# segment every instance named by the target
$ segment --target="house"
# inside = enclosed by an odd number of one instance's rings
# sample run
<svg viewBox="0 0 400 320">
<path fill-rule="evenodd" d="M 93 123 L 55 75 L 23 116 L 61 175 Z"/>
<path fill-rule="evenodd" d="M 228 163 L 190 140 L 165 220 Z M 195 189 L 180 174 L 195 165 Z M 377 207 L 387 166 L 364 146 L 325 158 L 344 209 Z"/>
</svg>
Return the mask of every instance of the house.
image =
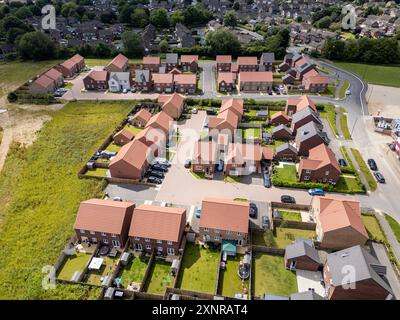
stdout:
<svg viewBox="0 0 400 320">
<path fill-rule="evenodd" d="M 166 68 L 166 72 L 169 72 L 174 69 L 178 67 L 178 54 L 176 53 L 167 53 L 166 56 L 165 64 Z"/>
<path fill-rule="evenodd" d="M 223 99 L 221 103 L 221 107 L 220 108 L 219 113 L 221 113 L 227 110 L 232 110 L 238 117 L 238 121 L 240 122 L 242 118 L 244 111 L 244 100 L 242 99 L 237 99 L 231 98 L 229 99 Z"/>
<path fill-rule="evenodd" d="M 196 43 L 195 39 L 192 37 L 191 32 L 186 26 L 181 23 L 177 23 L 175 26 L 175 32 L 176 36 L 179 41 L 179 43 L 178 47 L 185 48 L 189 48 L 193 47 Z"/>
<path fill-rule="evenodd" d="M 293 75 L 289 74 L 286 74 L 286 75 L 282 77 L 282 83 L 285 85 L 294 85 L 296 81 L 296 79 Z"/>
<path fill-rule="evenodd" d="M 364 245 L 369 237 L 361 218 L 361 213 L 360 202 L 355 200 L 335 198 L 331 197 L 314 197 L 311 203 L 311 214 L 316 222 L 316 227 L 317 241 L 319 241 L 321 248 L 327 249 L 338 250 L 357 245 Z"/>
<path fill-rule="evenodd" d="M 155 92 L 160 92 L 158 93 L 164 92 L 169 93 L 173 92 L 174 88 L 174 75 L 172 74 L 163 74 L 153 73 L 152 76 L 152 80 Z"/>
<path fill-rule="evenodd" d="M 245 245 L 248 243 L 249 223 L 249 203 L 246 201 L 239 201 L 222 199 L 206 198 L 202 202 L 199 229 L 199 237 L 204 242 L 222 243 L 227 240 L 232 241 L 237 245 Z"/>
<path fill-rule="evenodd" d="M 323 276 L 328 300 L 394 300 L 394 295 L 386 276 L 387 267 L 381 264 L 379 260 L 360 245 L 356 245 L 347 248 L 343 250 L 328 254 L 326 263 L 324 269 Z M 351 277 L 349 277 L 349 272 L 351 272 Z"/>
<path fill-rule="evenodd" d="M 199 58 L 198 55 L 181 55 L 181 66 L 182 70 L 186 71 L 190 71 L 193 73 L 197 73 L 198 63 Z"/>
<path fill-rule="evenodd" d="M 247 57 L 241 56 L 237 58 L 237 64 L 239 73 L 240 72 L 254 72 L 258 71 L 258 58 L 254 56 L 250 57 Z"/>
<path fill-rule="evenodd" d="M 78 71 L 82 70 L 85 66 L 85 62 L 84 58 L 80 55 L 79 54 L 75 54 L 74 56 L 70 58 L 75 64 Z"/>
<path fill-rule="evenodd" d="M 308 158 L 301 159 L 299 166 L 298 172 L 299 180 L 306 182 L 312 182 L 329 183 L 335 185 L 338 181 L 342 173 L 338 162 L 332 150 L 323 143 L 309 150 L 309 154 Z"/>
<path fill-rule="evenodd" d="M 86 90 L 92 90 L 103 91 L 108 89 L 109 72 L 105 71 L 92 70 L 83 80 L 84 86 Z"/>
<path fill-rule="evenodd" d="M 305 108 L 300 111 L 296 112 L 292 117 L 292 119 L 291 128 L 294 134 L 296 134 L 298 129 L 307 124 L 312 122 L 313 123 L 318 127 L 318 129 L 322 130 L 323 126 L 318 113 L 314 111 L 310 108 Z"/>
<path fill-rule="evenodd" d="M 150 148 L 142 142 L 138 140 L 133 140 L 125 145 L 119 150 L 117 154 L 111 161 L 109 165 L 109 170 L 112 178 L 117 178 L 137 180 L 141 180 L 144 176 L 151 162 L 153 156 Z"/>
<path fill-rule="evenodd" d="M 327 91 L 329 83 L 329 78 L 320 74 L 314 75 L 305 74 L 303 78 L 303 79 L 302 83 L 306 91 L 313 93 L 324 93 Z"/>
<path fill-rule="evenodd" d="M 179 74 L 182 74 L 182 71 L 177 68 L 174 68 L 167 73 L 175 75 Z"/>
<path fill-rule="evenodd" d="M 215 167 L 218 162 L 218 149 L 217 144 L 213 141 L 198 141 L 195 143 L 191 166 L 191 170 L 196 173 L 205 173 L 206 177 L 212 177 L 214 172 Z"/>
<path fill-rule="evenodd" d="M 44 74 L 43 74 L 31 83 L 29 87 L 29 93 L 35 95 L 40 95 L 51 94 L 55 91 L 56 87 L 55 85 L 55 81 Z"/>
<path fill-rule="evenodd" d="M 287 114 L 281 111 L 274 113 L 271 117 L 270 122 L 271 124 L 276 126 L 281 125 L 287 125 L 289 124 L 291 120 Z"/>
<path fill-rule="evenodd" d="M 122 146 L 128 143 L 134 139 L 134 134 L 130 131 L 124 128 L 123 128 L 113 136 L 113 140 L 116 145 L 118 145 Z"/>
<path fill-rule="evenodd" d="M 162 155 L 166 149 L 166 147 L 167 137 L 163 131 L 152 127 L 146 127 L 146 128 L 137 133 L 134 140 L 137 140 L 141 142 L 151 149 L 151 152 L 154 157 L 157 157 Z"/>
<path fill-rule="evenodd" d="M 313 122 L 309 122 L 309 123 L 301 127 L 297 132 L 295 139 L 295 143 L 299 156 L 308 156 L 311 149 L 322 144 L 329 145 L 329 139 L 326 133 L 320 130 L 320 128 Z"/>
<path fill-rule="evenodd" d="M 225 133 L 231 136 L 233 136 L 238 126 L 239 122 L 239 116 L 232 110 L 229 109 L 219 113 L 217 116 L 209 117 L 208 124 L 209 132 L 210 136 L 216 136 L 220 133 Z"/>
<path fill-rule="evenodd" d="M 161 109 L 166 113 L 172 118 L 175 120 L 179 119 L 182 114 L 184 107 L 184 97 L 178 93 L 174 93 L 170 95 L 160 95 L 158 98 L 158 103 L 161 104 Z"/>
<path fill-rule="evenodd" d="M 197 81 L 196 74 L 176 74 L 173 79 L 175 88 L 176 91 L 180 93 L 190 94 L 194 94 L 196 92 L 197 86 Z"/>
<path fill-rule="evenodd" d="M 45 73 L 43 74 L 54 81 L 54 84 L 56 88 L 63 86 L 64 82 L 64 77 L 62 73 L 56 69 L 54 68 L 52 68 Z"/>
<path fill-rule="evenodd" d="M 160 130 L 168 137 L 171 132 L 173 128 L 173 118 L 169 116 L 166 112 L 162 111 L 152 116 L 147 123 L 146 128 L 150 127 L 156 129 Z"/>
<path fill-rule="evenodd" d="M 288 143 L 285 143 L 281 145 L 277 147 L 276 146 L 274 159 L 280 161 L 289 161 L 296 162 L 298 158 L 298 156 L 297 149 L 292 145 Z"/>
<path fill-rule="evenodd" d="M 259 70 L 262 71 L 274 71 L 275 56 L 276 55 L 272 52 L 268 53 L 263 53 L 261 56 L 260 61 L 260 65 Z"/>
<path fill-rule="evenodd" d="M 136 251 L 143 251 L 150 254 L 154 252 L 163 256 L 178 255 L 186 224 L 186 210 L 182 208 L 160 206 L 143 204 L 136 207 L 130 225 L 129 233 L 131 248 Z"/>
<path fill-rule="evenodd" d="M 292 98 L 287 100 L 287 103 L 285 109 L 285 113 L 289 116 L 291 116 L 297 112 L 298 112 L 306 108 L 311 108 L 314 112 L 318 112 L 315 104 L 307 95 L 303 95 L 302 97 L 298 98 Z"/>
<path fill-rule="evenodd" d="M 148 122 L 152 116 L 152 114 L 147 110 L 142 108 L 131 118 L 129 120 L 130 124 L 134 126 L 141 127 L 141 128 L 145 127 Z"/>
<path fill-rule="evenodd" d="M 236 78 L 236 74 L 231 72 L 219 72 L 218 75 L 217 81 L 218 87 L 218 91 L 223 92 L 231 92 L 235 87 Z"/>
<path fill-rule="evenodd" d="M 138 91 L 143 91 L 145 92 L 151 90 L 152 86 L 152 83 L 150 79 L 150 71 L 148 70 L 142 70 L 138 69 L 140 70 L 135 70 L 135 89 Z"/>
<path fill-rule="evenodd" d="M 128 71 L 129 67 L 129 61 L 127 57 L 120 53 L 104 68 L 105 71 L 112 72 L 124 72 Z"/>
<path fill-rule="evenodd" d="M 217 55 L 216 58 L 217 69 L 218 73 L 222 72 L 227 73 L 231 72 L 232 58 L 232 56 L 230 55 Z"/>
<path fill-rule="evenodd" d="M 284 262 L 285 260 L 285 267 L 290 270 L 302 270 L 315 271 L 322 270 L 323 265 L 319 256 L 318 251 L 314 247 L 311 241 L 307 241 L 303 239 L 298 239 L 292 244 L 288 245 L 285 249 Z"/>
<path fill-rule="evenodd" d="M 285 125 L 283 124 L 282 124 L 273 128 L 271 133 L 273 138 L 276 140 L 288 141 L 293 139 L 293 133 L 291 129 Z"/>
<path fill-rule="evenodd" d="M 56 66 L 56 69 L 63 74 L 64 78 L 73 78 L 78 71 L 78 68 L 76 63 L 70 59 L 69 59 Z"/>
<path fill-rule="evenodd" d="M 131 89 L 131 81 L 130 72 L 110 72 L 109 76 L 108 85 L 110 91 L 113 92 L 120 92 L 125 90 L 127 91 Z"/>
<path fill-rule="evenodd" d="M 269 92 L 272 90 L 273 76 L 272 72 L 240 72 L 238 78 L 238 87 L 241 92 Z"/>
<path fill-rule="evenodd" d="M 153 73 L 158 73 L 160 68 L 161 62 L 161 61 L 160 57 L 156 56 L 145 56 L 144 58 L 143 56 L 142 69 L 147 70 L 148 70 Z"/>
<path fill-rule="evenodd" d="M 122 202 L 109 200 L 93 199 L 81 202 L 78 211 L 74 226 L 74 229 L 78 240 L 84 243 L 98 243 L 119 248 L 123 248 L 128 240 L 128 232 L 135 204 L 131 202 Z"/>
</svg>

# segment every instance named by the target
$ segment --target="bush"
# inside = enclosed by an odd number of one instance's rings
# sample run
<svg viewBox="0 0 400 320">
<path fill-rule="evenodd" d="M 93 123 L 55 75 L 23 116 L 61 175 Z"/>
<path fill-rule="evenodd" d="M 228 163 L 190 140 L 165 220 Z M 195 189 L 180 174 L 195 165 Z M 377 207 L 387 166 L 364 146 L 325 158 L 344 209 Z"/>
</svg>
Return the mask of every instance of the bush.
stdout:
<svg viewBox="0 0 400 320">
<path fill-rule="evenodd" d="M 347 166 L 345 167 L 341 167 L 341 172 L 344 174 L 356 174 L 356 170 L 352 167 L 351 166 Z"/>
<path fill-rule="evenodd" d="M 10 92 L 7 97 L 7 98 L 10 103 L 16 102 L 18 99 L 18 97 L 16 93 L 14 92 Z"/>
</svg>

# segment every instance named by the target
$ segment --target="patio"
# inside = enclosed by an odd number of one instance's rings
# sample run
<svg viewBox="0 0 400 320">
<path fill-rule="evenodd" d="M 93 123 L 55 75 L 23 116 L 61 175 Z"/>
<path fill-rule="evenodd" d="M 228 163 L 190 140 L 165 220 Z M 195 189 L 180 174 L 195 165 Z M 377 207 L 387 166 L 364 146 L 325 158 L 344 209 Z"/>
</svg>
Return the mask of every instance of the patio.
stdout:
<svg viewBox="0 0 400 320">
<path fill-rule="evenodd" d="M 106 256 L 102 257 L 103 261 L 100 268 L 97 270 L 88 270 L 88 271 L 85 277 L 86 279 L 86 283 L 88 284 L 97 285 L 101 285 L 105 277 L 109 276 L 110 278 L 118 265 L 119 255 L 118 253 L 115 258 L 110 257 Z"/>
<path fill-rule="evenodd" d="M 321 272 L 317 271 L 318 272 L 303 270 L 296 270 L 296 275 L 298 288 L 298 292 L 302 292 L 307 291 L 311 288 L 315 290 L 316 293 L 323 297 L 325 296 L 325 289 L 323 285 L 321 283 L 321 279 L 323 279 L 323 276 Z"/>
</svg>

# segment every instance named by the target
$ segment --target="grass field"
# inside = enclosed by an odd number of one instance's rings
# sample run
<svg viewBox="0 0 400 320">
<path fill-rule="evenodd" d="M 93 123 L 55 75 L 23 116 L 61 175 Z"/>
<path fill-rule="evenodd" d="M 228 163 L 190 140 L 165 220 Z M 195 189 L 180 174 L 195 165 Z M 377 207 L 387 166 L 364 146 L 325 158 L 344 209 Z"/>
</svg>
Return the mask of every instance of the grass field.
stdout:
<svg viewBox="0 0 400 320">
<path fill-rule="evenodd" d="M 106 137 L 123 119 L 132 107 L 132 102 L 96 102 L 71 102 L 59 111 L 52 113 L 53 119 L 42 128 L 36 141 L 27 149 L 13 145 L 10 150 L 0 178 L 0 225 L 0 284 L 0 298 L 27 299 L 79 299 L 83 297 L 92 298 L 96 294 L 81 286 L 69 286 L 58 284 L 56 290 L 43 290 L 41 285 L 43 277 L 42 268 L 55 262 L 73 232 L 72 228 L 80 201 L 95 197 L 100 197 L 103 193 L 104 183 L 93 179 L 77 179 L 77 173 L 80 168 Z"/>
<path fill-rule="evenodd" d="M 34 76 L 39 74 L 49 69 L 60 61 L 50 60 L 49 61 L 25 62 L 20 61 L 4 62 L 0 63 L 0 97 L 6 95 L 6 94 Z"/>
<path fill-rule="evenodd" d="M 88 263 L 90 259 L 91 255 L 84 253 L 77 253 L 74 255 L 70 256 L 66 258 L 63 264 L 60 268 L 58 272 L 57 277 L 58 279 L 69 280 L 70 280 L 75 272 L 76 271 L 83 272 L 84 269 Z"/>
<path fill-rule="evenodd" d="M 379 241 L 385 241 L 386 238 L 380 226 L 378 221 L 375 216 L 369 215 L 362 215 L 361 218 L 370 238 Z"/>
<path fill-rule="evenodd" d="M 322 111 L 320 111 L 320 117 L 326 119 L 328 122 L 332 130 L 335 135 L 338 135 L 338 130 L 336 124 L 336 111 L 334 106 L 330 104 L 328 104 L 324 106 L 324 110 Z"/>
<path fill-rule="evenodd" d="M 351 149 L 351 151 L 361 171 L 369 186 L 371 190 L 371 191 L 375 191 L 377 188 L 377 183 L 375 179 L 367 165 L 363 159 L 361 153 L 356 149 Z"/>
<path fill-rule="evenodd" d="M 172 264 L 165 261 L 159 260 L 155 260 L 152 265 L 149 274 L 146 288 L 146 292 L 156 294 L 163 295 L 166 287 L 172 286 L 174 279 L 170 273 L 171 265 Z"/>
<path fill-rule="evenodd" d="M 398 242 L 400 242 L 400 225 L 395 219 L 390 216 L 386 214 L 385 213 L 385 217 L 391 228 Z"/>
<path fill-rule="evenodd" d="M 122 270 L 119 276 L 121 277 L 121 283 L 123 288 L 127 288 L 131 282 L 140 283 L 143 281 L 143 278 L 148 265 L 148 259 L 142 258 L 143 257 L 133 258 Z"/>
<path fill-rule="evenodd" d="M 287 211 L 279 210 L 279 212 L 281 216 L 284 220 L 295 221 L 302 221 L 301 214 L 300 212 Z"/>
<path fill-rule="evenodd" d="M 354 73 L 364 80 L 371 84 L 382 85 L 387 86 L 400 87 L 400 65 L 389 65 L 387 66 L 371 65 L 354 63 L 336 62 L 335 61 L 334 65 L 341 68 Z"/>
<path fill-rule="evenodd" d="M 253 239 L 252 241 L 254 245 L 269 246 L 271 247 L 282 248 L 282 249 L 293 242 L 297 239 L 301 238 L 302 239 L 313 239 L 316 235 L 314 231 L 289 228 L 277 227 L 275 233 L 275 234 L 271 231 L 253 233 Z"/>
<path fill-rule="evenodd" d="M 339 97 L 340 99 L 344 99 L 346 96 L 346 90 L 349 89 L 350 85 L 350 84 L 348 80 L 344 80 L 342 85 L 339 91 Z"/>
<path fill-rule="evenodd" d="M 179 288 L 189 290 L 208 293 L 213 293 L 215 289 L 217 279 L 217 275 L 219 252 L 216 250 L 206 249 L 193 243 L 187 243 L 185 249 L 181 266 L 181 268 L 177 284 Z"/>
<path fill-rule="evenodd" d="M 264 254 L 256 254 L 253 260 L 252 277 L 254 295 L 259 296 L 265 294 L 284 296 L 288 297 L 289 295 L 297 292 L 297 282 L 296 275 L 293 271 L 286 270 L 283 257 Z"/>
<path fill-rule="evenodd" d="M 348 125 L 348 121 L 346 111 L 342 106 L 340 109 L 340 119 L 339 117 L 340 126 L 343 136 L 346 140 L 351 140 L 351 134 Z"/>
<path fill-rule="evenodd" d="M 238 274 L 239 262 L 243 259 L 243 255 L 238 254 L 234 257 L 228 257 L 225 270 L 221 271 L 220 275 L 221 279 L 221 285 L 220 292 L 221 290 L 221 295 L 229 297 L 234 297 L 236 293 L 244 293 L 244 291 L 249 292 L 249 281 L 247 280 L 243 281 L 239 278 Z"/>
</svg>

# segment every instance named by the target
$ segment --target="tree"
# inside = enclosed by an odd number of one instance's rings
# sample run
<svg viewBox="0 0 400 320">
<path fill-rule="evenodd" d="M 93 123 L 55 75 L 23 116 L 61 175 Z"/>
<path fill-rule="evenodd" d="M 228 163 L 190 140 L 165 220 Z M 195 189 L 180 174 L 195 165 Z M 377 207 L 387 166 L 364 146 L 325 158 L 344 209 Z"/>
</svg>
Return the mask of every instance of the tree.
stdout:
<svg viewBox="0 0 400 320">
<path fill-rule="evenodd" d="M 213 55 L 219 54 L 223 55 L 224 54 L 229 54 L 236 55 L 240 53 L 240 47 L 241 49 L 240 43 L 236 35 L 226 30 L 220 29 L 219 30 L 213 31 L 208 33 L 205 40 L 205 44 L 208 48 L 209 53 Z"/>
<path fill-rule="evenodd" d="M 118 13 L 119 11 L 118 20 L 122 23 L 131 23 L 131 16 L 134 10 L 134 7 L 130 5 L 124 5 L 123 7 L 119 8 Z"/>
<path fill-rule="evenodd" d="M 165 28 L 169 27 L 169 22 L 168 15 L 166 10 L 162 8 L 161 8 L 159 9 L 158 9 L 151 11 L 150 16 L 150 22 L 155 26 L 159 28 Z"/>
<path fill-rule="evenodd" d="M 27 32 L 26 31 L 22 29 L 18 28 L 10 28 L 7 32 L 6 38 L 7 42 L 7 43 L 14 44 L 18 36 L 20 36 Z"/>
<path fill-rule="evenodd" d="M 13 28 L 17 28 L 28 31 L 30 29 L 29 28 L 23 21 L 16 17 L 12 15 L 8 15 L 0 22 L 1 30 L 1 31 L 5 33 L 6 32 L 10 29 Z"/>
<path fill-rule="evenodd" d="M 20 7 L 15 13 L 16 17 L 20 18 L 21 19 L 25 19 L 29 17 L 32 17 L 33 15 L 31 11 L 28 7 Z"/>
<path fill-rule="evenodd" d="M 109 24 L 114 22 L 117 18 L 116 14 L 112 11 L 108 11 L 110 12 L 105 12 L 101 13 L 100 17 L 100 21 L 103 23 Z"/>
<path fill-rule="evenodd" d="M 210 20 L 212 19 L 212 15 L 208 9 L 203 5 L 203 4 L 199 3 L 198 4 L 189 6 L 188 7 L 184 9 L 183 14 L 185 18 L 185 25 L 187 26 L 200 25 L 205 24 Z"/>
<path fill-rule="evenodd" d="M 235 11 L 231 10 L 229 12 L 228 10 L 224 16 L 223 23 L 226 27 L 235 28 L 236 27 L 238 23 Z"/>
<path fill-rule="evenodd" d="M 238 11 L 240 9 L 240 5 L 238 1 L 235 1 L 233 4 L 232 8 L 236 11 Z"/>
<path fill-rule="evenodd" d="M 17 44 L 17 49 L 21 57 L 25 59 L 40 60 L 52 59 L 56 57 L 56 47 L 53 41 L 45 34 L 36 30 L 35 32 L 30 32 L 23 35 L 18 39 Z"/>
<path fill-rule="evenodd" d="M 160 50 L 162 53 L 166 53 L 168 51 L 169 45 L 167 40 L 163 39 L 164 40 L 161 40 L 159 45 L 160 49 Z"/>
<path fill-rule="evenodd" d="M 325 29 L 329 28 L 332 23 L 332 19 L 328 16 L 322 18 L 315 23 L 315 26 L 320 29 Z"/>
<path fill-rule="evenodd" d="M 146 26 L 147 25 L 149 21 L 149 17 L 147 11 L 141 8 L 136 8 L 131 15 L 131 23 L 133 26 L 142 28 Z"/>
<path fill-rule="evenodd" d="M 121 37 L 124 48 L 124 52 L 126 56 L 131 57 L 135 57 L 143 55 L 144 51 L 144 49 L 141 37 L 139 35 L 132 31 L 125 31 L 122 35 Z"/>
<path fill-rule="evenodd" d="M 78 7 L 76 3 L 71 1 L 63 4 L 61 9 L 61 13 L 63 17 L 70 17 L 76 15 L 77 12 L 76 11 Z"/>
<path fill-rule="evenodd" d="M 172 26 L 174 26 L 178 23 L 184 23 L 185 21 L 185 17 L 182 11 L 181 10 L 178 10 L 174 11 L 170 18 L 170 22 Z"/>
</svg>

